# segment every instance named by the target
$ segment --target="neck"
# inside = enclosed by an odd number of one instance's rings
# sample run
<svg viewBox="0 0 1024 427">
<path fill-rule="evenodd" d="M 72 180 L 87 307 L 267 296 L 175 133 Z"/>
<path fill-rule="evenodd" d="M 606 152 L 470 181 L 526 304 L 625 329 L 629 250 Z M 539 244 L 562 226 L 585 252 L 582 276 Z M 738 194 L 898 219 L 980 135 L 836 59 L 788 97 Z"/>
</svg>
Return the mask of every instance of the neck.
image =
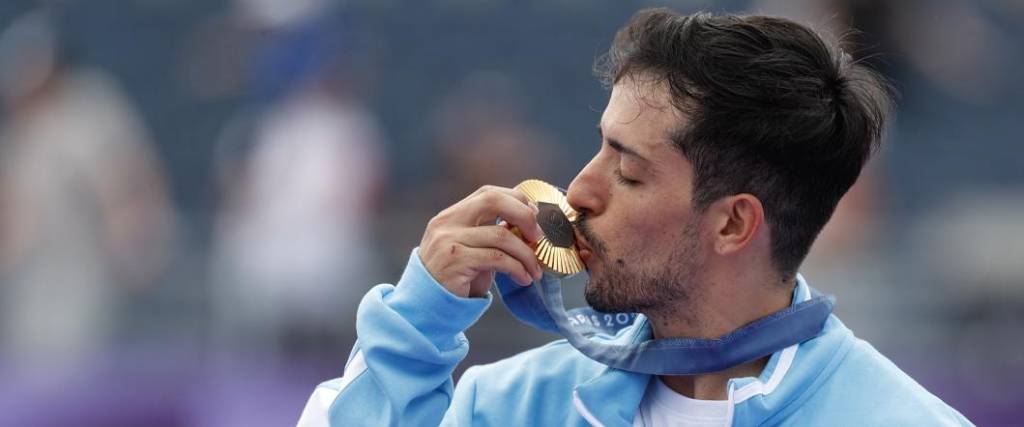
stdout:
<svg viewBox="0 0 1024 427">
<path fill-rule="evenodd" d="M 758 377 L 768 363 L 769 355 L 756 360 L 721 371 L 713 373 L 689 376 L 659 376 L 660 380 L 667 386 L 675 392 L 694 399 L 707 400 L 728 400 L 727 382 L 732 378 L 753 377 Z"/>
<path fill-rule="evenodd" d="M 756 320 L 786 308 L 791 304 L 794 279 L 782 280 L 772 273 L 752 275 L 745 275 L 741 273 L 733 273 L 696 282 L 696 297 L 685 298 L 668 309 L 645 313 L 651 322 L 654 338 L 680 337 L 685 338 L 719 338 Z M 769 355 L 753 361 L 714 373 L 688 376 L 660 376 L 661 380 L 676 392 L 695 399 L 714 400 L 723 400 L 727 398 L 726 384 L 730 378 L 758 376 L 767 363 Z"/>
</svg>

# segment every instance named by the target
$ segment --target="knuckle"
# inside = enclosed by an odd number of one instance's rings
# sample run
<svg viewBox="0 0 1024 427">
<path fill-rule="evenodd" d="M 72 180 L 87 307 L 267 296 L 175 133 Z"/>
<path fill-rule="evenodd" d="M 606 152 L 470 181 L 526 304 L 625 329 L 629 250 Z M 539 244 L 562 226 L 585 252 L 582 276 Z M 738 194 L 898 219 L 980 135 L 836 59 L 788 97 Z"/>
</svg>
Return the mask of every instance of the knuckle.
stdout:
<svg viewBox="0 0 1024 427">
<path fill-rule="evenodd" d="M 524 203 L 526 203 L 529 199 L 524 192 L 518 189 L 513 189 L 513 194 L 515 198 Z"/>
<path fill-rule="evenodd" d="M 489 205 L 498 203 L 501 200 L 502 194 L 494 188 L 492 188 L 482 193 L 481 194 L 481 199 Z"/>
<path fill-rule="evenodd" d="M 513 237 L 511 231 L 504 227 L 499 226 L 494 228 L 492 232 L 494 237 L 499 240 L 504 240 Z"/>
<path fill-rule="evenodd" d="M 446 228 L 440 228 L 433 230 L 430 234 L 430 243 L 436 247 L 443 247 L 449 244 L 455 243 L 453 233 L 450 229 Z"/>
<path fill-rule="evenodd" d="M 438 228 L 432 231 L 432 236 L 433 240 L 440 242 L 446 242 L 451 240 L 452 235 L 451 231 L 446 228 Z"/>
<path fill-rule="evenodd" d="M 435 229 L 443 225 L 445 221 L 444 222 L 446 215 L 446 211 L 442 211 L 430 219 L 427 224 L 426 229 Z"/>
<path fill-rule="evenodd" d="M 471 195 L 478 195 L 486 193 L 492 191 L 494 186 L 490 185 L 483 185 L 478 188 L 478 189 L 474 191 Z"/>
</svg>

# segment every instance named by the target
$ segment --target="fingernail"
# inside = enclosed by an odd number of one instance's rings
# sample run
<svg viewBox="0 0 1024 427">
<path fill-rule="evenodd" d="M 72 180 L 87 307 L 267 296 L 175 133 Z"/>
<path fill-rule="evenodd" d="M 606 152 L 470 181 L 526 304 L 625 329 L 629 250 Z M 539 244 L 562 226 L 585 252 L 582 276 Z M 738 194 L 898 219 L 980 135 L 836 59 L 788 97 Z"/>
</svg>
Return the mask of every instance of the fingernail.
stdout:
<svg viewBox="0 0 1024 427">
<path fill-rule="evenodd" d="M 534 212 L 535 214 L 539 213 L 539 208 L 537 204 L 531 202 L 529 205 Z"/>
</svg>

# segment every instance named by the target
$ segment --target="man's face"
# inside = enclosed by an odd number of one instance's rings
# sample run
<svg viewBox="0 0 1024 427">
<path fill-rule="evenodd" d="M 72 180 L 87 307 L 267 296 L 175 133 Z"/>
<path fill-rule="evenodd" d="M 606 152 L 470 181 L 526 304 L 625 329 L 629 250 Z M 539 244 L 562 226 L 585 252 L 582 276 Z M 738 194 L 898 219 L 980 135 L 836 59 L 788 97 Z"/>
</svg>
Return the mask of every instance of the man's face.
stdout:
<svg viewBox="0 0 1024 427">
<path fill-rule="evenodd" d="M 582 215 L 578 228 L 581 252 L 590 274 L 586 290 L 587 303 L 597 310 L 612 312 L 645 312 L 670 310 L 678 301 L 694 297 L 693 275 L 703 263 L 703 250 L 700 241 L 700 218 L 692 209 L 692 166 L 673 145 L 669 136 L 686 121 L 685 115 L 670 105 L 668 88 L 663 84 L 644 82 L 642 74 L 639 82 L 627 76 L 614 86 L 599 125 L 602 138 L 599 152 L 580 172 L 568 189 L 568 201 Z"/>
</svg>

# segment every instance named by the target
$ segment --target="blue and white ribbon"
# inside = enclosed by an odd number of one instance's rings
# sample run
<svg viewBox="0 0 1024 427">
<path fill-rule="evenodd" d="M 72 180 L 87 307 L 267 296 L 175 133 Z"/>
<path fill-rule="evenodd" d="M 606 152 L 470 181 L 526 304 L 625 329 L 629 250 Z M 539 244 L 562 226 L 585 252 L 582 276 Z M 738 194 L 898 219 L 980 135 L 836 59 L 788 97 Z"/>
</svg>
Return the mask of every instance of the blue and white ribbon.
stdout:
<svg viewBox="0 0 1024 427">
<path fill-rule="evenodd" d="M 652 339 L 642 340 L 635 336 L 630 344 L 614 343 L 607 339 L 596 339 L 597 335 L 612 336 L 636 321 L 638 315 L 623 313 L 601 313 L 587 306 L 566 311 L 563 303 L 560 280 L 546 272 L 541 280 L 528 287 L 519 286 L 504 274 L 497 274 L 496 282 L 503 301 L 516 318 L 532 327 L 562 335 L 575 348 L 589 358 L 611 367 L 627 371 L 656 375 L 691 375 L 718 371 L 743 364 L 812 338 L 820 333 L 835 304 L 835 297 L 812 290 L 811 298 L 748 324 L 724 336 L 713 339 L 681 338 Z"/>
</svg>

